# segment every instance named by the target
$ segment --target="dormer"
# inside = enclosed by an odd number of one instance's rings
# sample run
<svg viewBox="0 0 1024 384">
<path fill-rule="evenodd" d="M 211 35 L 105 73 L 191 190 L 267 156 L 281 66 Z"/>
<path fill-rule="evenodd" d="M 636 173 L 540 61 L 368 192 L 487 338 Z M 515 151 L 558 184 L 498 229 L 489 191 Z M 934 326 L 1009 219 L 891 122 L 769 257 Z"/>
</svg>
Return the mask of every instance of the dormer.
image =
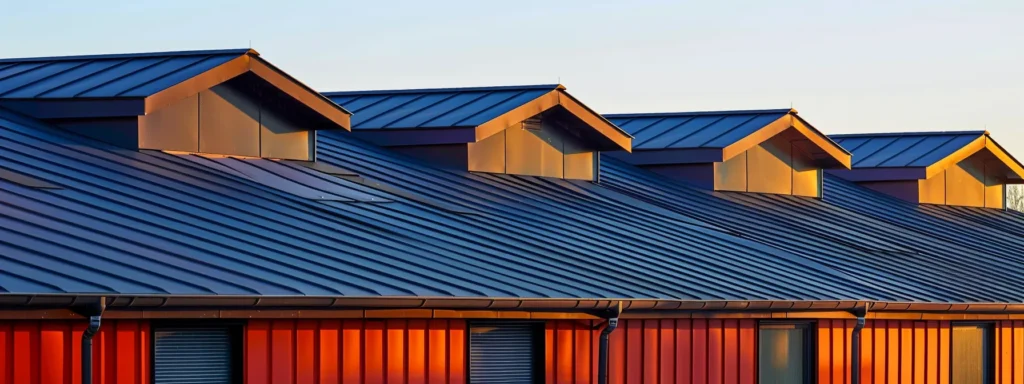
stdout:
<svg viewBox="0 0 1024 384">
<path fill-rule="evenodd" d="M 1024 178 L 1024 167 L 992 139 L 987 131 L 967 131 L 963 132 L 937 132 L 830 135 L 834 140 L 854 153 L 853 169 L 832 172 L 837 176 L 910 202 L 918 203 L 978 207 L 1005 208 L 1005 185 L 1010 184 L 1020 184 Z"/>
<path fill-rule="evenodd" d="M 595 180 L 598 174 L 598 151 L 631 149 L 631 137 L 623 131 L 569 95 L 561 85 L 520 86 L 344 92 L 332 92 L 323 94 L 353 112 L 352 132 L 357 137 L 430 162 L 439 166 L 479 172 L 551 177 L 568 179 Z"/>
<path fill-rule="evenodd" d="M 635 137 L 633 153 L 616 152 L 605 154 L 644 168 L 709 190 L 765 193 L 820 197 L 822 192 L 822 169 L 850 168 L 851 155 L 801 118 L 791 109 L 774 110 L 627 114 L 613 114 L 604 116 Z"/>
<path fill-rule="evenodd" d="M 130 149 L 148 149 L 178 152 L 302 160 L 315 160 L 315 131 L 322 129 L 348 129 L 350 113 L 262 59 L 256 51 L 248 49 L 12 59 L 0 59 L 0 106 L 47 121 L 64 129 Z"/>
</svg>

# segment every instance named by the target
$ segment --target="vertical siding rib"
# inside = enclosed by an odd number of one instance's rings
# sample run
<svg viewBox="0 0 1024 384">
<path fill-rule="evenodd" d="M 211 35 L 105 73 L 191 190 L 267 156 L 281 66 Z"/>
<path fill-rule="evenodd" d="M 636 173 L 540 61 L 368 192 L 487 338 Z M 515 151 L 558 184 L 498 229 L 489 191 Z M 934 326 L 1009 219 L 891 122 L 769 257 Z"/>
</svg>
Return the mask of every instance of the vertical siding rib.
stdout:
<svg viewBox="0 0 1024 384">
<path fill-rule="evenodd" d="M 0 384 L 71 384 L 80 382 L 81 335 L 86 325 L 84 321 L 0 321 Z M 108 320 L 103 322 L 99 332 L 94 338 L 94 382 L 98 384 L 149 384 L 149 323 L 131 320 Z"/>
<path fill-rule="evenodd" d="M 620 327 L 609 339 L 609 383 L 621 384 L 672 383 L 729 383 L 756 384 L 756 320 L 707 320 L 703 319 L 657 320 L 629 320 L 621 320 Z M 554 366 L 557 372 L 548 372 L 547 382 L 551 384 L 596 383 L 597 377 L 592 374 L 595 362 L 588 357 L 597 353 L 597 342 L 581 342 L 581 340 L 593 340 L 600 332 L 600 322 L 566 321 L 548 322 L 546 366 Z M 565 356 L 574 356 L 575 368 L 567 372 L 562 362 Z M 715 358 L 708 354 L 713 349 Z"/>
<path fill-rule="evenodd" d="M 251 320 L 246 327 L 246 340 L 244 344 L 245 380 L 246 384 L 263 383 L 286 384 L 314 383 L 391 384 L 456 384 L 465 382 L 464 365 L 465 322 L 461 320 L 389 320 L 385 321 L 361 320 Z"/>
<path fill-rule="evenodd" d="M 901 384 L 932 383 L 949 384 L 951 336 L 951 321 L 920 321 L 868 320 L 862 332 L 861 369 L 862 383 L 892 383 Z M 853 322 L 845 320 L 819 320 L 818 325 L 818 382 L 824 384 L 850 383 L 852 371 L 850 353 Z M 1011 382 L 1005 379 L 1001 382 Z"/>
<path fill-rule="evenodd" d="M 691 371 L 692 365 L 692 351 L 693 347 L 692 340 L 692 321 L 687 319 L 685 320 L 676 320 L 675 326 L 676 328 L 676 382 L 689 383 L 692 377 Z"/>
</svg>

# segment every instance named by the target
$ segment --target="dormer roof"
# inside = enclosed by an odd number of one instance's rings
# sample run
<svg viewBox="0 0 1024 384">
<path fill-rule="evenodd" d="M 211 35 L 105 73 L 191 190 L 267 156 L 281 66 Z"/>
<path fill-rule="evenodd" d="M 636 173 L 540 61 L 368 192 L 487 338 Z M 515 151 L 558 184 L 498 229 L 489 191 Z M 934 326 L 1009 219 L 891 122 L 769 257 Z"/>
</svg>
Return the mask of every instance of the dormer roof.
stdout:
<svg viewBox="0 0 1024 384">
<path fill-rule="evenodd" d="M 873 181 L 927 179 L 983 150 L 989 151 L 1006 168 L 1010 182 L 1020 182 L 1024 177 L 1024 166 L 992 139 L 988 131 L 949 131 L 945 132 L 924 132 L 845 134 L 830 135 L 831 138 L 854 154 L 853 169 L 849 171 L 841 171 L 836 174 L 853 181 Z"/>
<path fill-rule="evenodd" d="M 391 90 L 328 92 L 323 95 L 356 113 L 352 121 L 353 132 L 363 138 L 381 145 L 423 145 L 469 143 L 481 141 L 515 124 L 526 120 L 558 106 L 585 123 L 589 132 L 580 132 L 583 139 L 593 144 L 597 150 L 631 150 L 632 137 L 627 133 L 568 94 L 565 87 L 559 84 L 540 85 Z"/>
<path fill-rule="evenodd" d="M 740 154 L 789 128 L 793 128 L 806 137 L 810 145 L 806 147 L 822 168 L 841 167 L 849 168 L 851 159 L 849 153 L 800 117 L 795 109 L 770 109 L 762 110 L 621 114 L 609 114 L 603 115 L 635 137 L 634 155 L 622 157 L 627 161 L 636 164 L 667 164 L 721 162 Z"/>
<path fill-rule="evenodd" d="M 250 49 L 213 50 L 27 58 L 0 59 L 0 104 L 38 118 L 55 119 L 145 115 L 241 75 L 251 73 L 338 125 L 348 130 L 350 113 L 261 58 L 257 51 Z"/>
</svg>

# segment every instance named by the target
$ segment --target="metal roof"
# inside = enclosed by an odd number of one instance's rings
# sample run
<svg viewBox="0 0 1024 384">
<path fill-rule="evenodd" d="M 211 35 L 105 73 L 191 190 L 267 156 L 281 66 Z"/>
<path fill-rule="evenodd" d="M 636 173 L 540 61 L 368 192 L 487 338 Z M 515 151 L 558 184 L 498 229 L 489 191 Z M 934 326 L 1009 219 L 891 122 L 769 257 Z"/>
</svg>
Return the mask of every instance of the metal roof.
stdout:
<svg viewBox="0 0 1024 384">
<path fill-rule="evenodd" d="M 988 219 L 988 224 L 979 224 L 979 217 L 968 220 L 950 215 L 942 208 L 924 208 L 873 191 L 830 175 L 826 177 L 822 199 L 797 196 L 699 190 L 611 159 L 603 159 L 601 183 L 611 188 L 692 218 L 724 228 L 739 236 L 792 252 L 854 277 L 867 286 L 884 290 L 900 300 L 932 302 L 1024 302 L 1024 292 L 1019 289 L 1020 276 L 1024 275 L 1024 237 L 1013 235 L 1013 231 L 1024 232 L 1024 215 L 989 209 L 957 210 Z"/>
<path fill-rule="evenodd" d="M 1024 272 L 1024 217 L 1002 211 L 923 207 L 900 201 L 828 175 L 823 200 L 790 196 L 702 191 L 613 159 L 603 158 L 601 183 L 439 169 L 356 139 L 343 130 L 318 133 L 318 165 L 258 159 L 229 159 L 120 149 L 69 134 L 29 118 L 0 110 L 0 169 L 46 184 L 0 181 L 0 294 L 82 294 L 315 297 L 614 298 L 673 300 L 868 300 L 929 303 L 1024 303 L 1018 280 Z"/>
<path fill-rule="evenodd" d="M 353 112 L 352 125 L 353 130 L 373 129 L 449 128 L 454 127 L 475 127 L 483 124 L 549 92 L 561 88 L 558 84 L 543 85 L 452 88 L 390 90 L 336 92 L 322 93 L 338 104 Z"/>
<path fill-rule="evenodd" d="M 147 53 L 5 59 L 0 59 L 0 98 L 15 99 L 45 99 L 146 97 L 214 68 L 242 55 L 256 52 L 249 49 Z"/>
<path fill-rule="evenodd" d="M 318 158 L 341 169 L 342 178 L 294 163 L 257 159 L 220 159 L 146 151 L 130 151 L 87 140 L 9 112 L 0 112 L 0 168 L 61 187 L 44 189 L 0 181 L 0 292 L 166 295 L 249 295 L 337 297 L 442 297 L 627 298 L 694 300 L 828 300 L 890 297 L 878 288 L 866 287 L 842 273 L 807 258 L 734 235 L 722 229 L 594 183 L 440 170 L 352 138 L 346 131 L 320 132 Z M 333 197 L 318 197 L 316 191 L 330 193 Z"/>
<path fill-rule="evenodd" d="M 854 155 L 852 164 L 854 168 L 917 167 L 927 167 L 951 155 L 958 150 L 988 133 L 984 131 L 961 131 L 959 132 L 922 132 L 900 133 L 862 134 L 847 134 L 829 135 L 833 140 L 841 145 Z"/>
<path fill-rule="evenodd" d="M 704 112 L 622 114 L 604 114 L 605 117 L 635 137 L 633 150 L 683 149 L 698 148 L 724 148 L 733 143 L 756 132 L 772 122 L 791 113 L 791 109 Z"/>
</svg>

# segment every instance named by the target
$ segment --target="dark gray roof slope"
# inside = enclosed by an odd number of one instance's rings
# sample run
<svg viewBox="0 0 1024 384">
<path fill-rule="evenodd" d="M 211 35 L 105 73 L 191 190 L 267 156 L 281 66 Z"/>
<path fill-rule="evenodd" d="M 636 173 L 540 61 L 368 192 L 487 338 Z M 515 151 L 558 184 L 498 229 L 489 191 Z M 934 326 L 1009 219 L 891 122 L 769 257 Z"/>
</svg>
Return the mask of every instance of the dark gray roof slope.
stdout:
<svg viewBox="0 0 1024 384">
<path fill-rule="evenodd" d="M 318 155 L 323 162 L 346 168 L 320 173 L 300 164 L 262 160 L 219 159 L 148 151 L 130 151 L 83 139 L 12 113 L 0 111 L 0 169 L 60 188 L 41 188 L 0 179 L 0 292 L 8 294 L 242 295 L 357 297 L 642 298 L 680 300 L 794 300 L 893 299 L 912 296 L 888 288 L 865 285 L 819 261 L 738 236 L 727 230 L 599 184 L 517 176 L 475 174 L 436 169 L 351 138 L 347 132 L 320 132 Z"/>
</svg>

